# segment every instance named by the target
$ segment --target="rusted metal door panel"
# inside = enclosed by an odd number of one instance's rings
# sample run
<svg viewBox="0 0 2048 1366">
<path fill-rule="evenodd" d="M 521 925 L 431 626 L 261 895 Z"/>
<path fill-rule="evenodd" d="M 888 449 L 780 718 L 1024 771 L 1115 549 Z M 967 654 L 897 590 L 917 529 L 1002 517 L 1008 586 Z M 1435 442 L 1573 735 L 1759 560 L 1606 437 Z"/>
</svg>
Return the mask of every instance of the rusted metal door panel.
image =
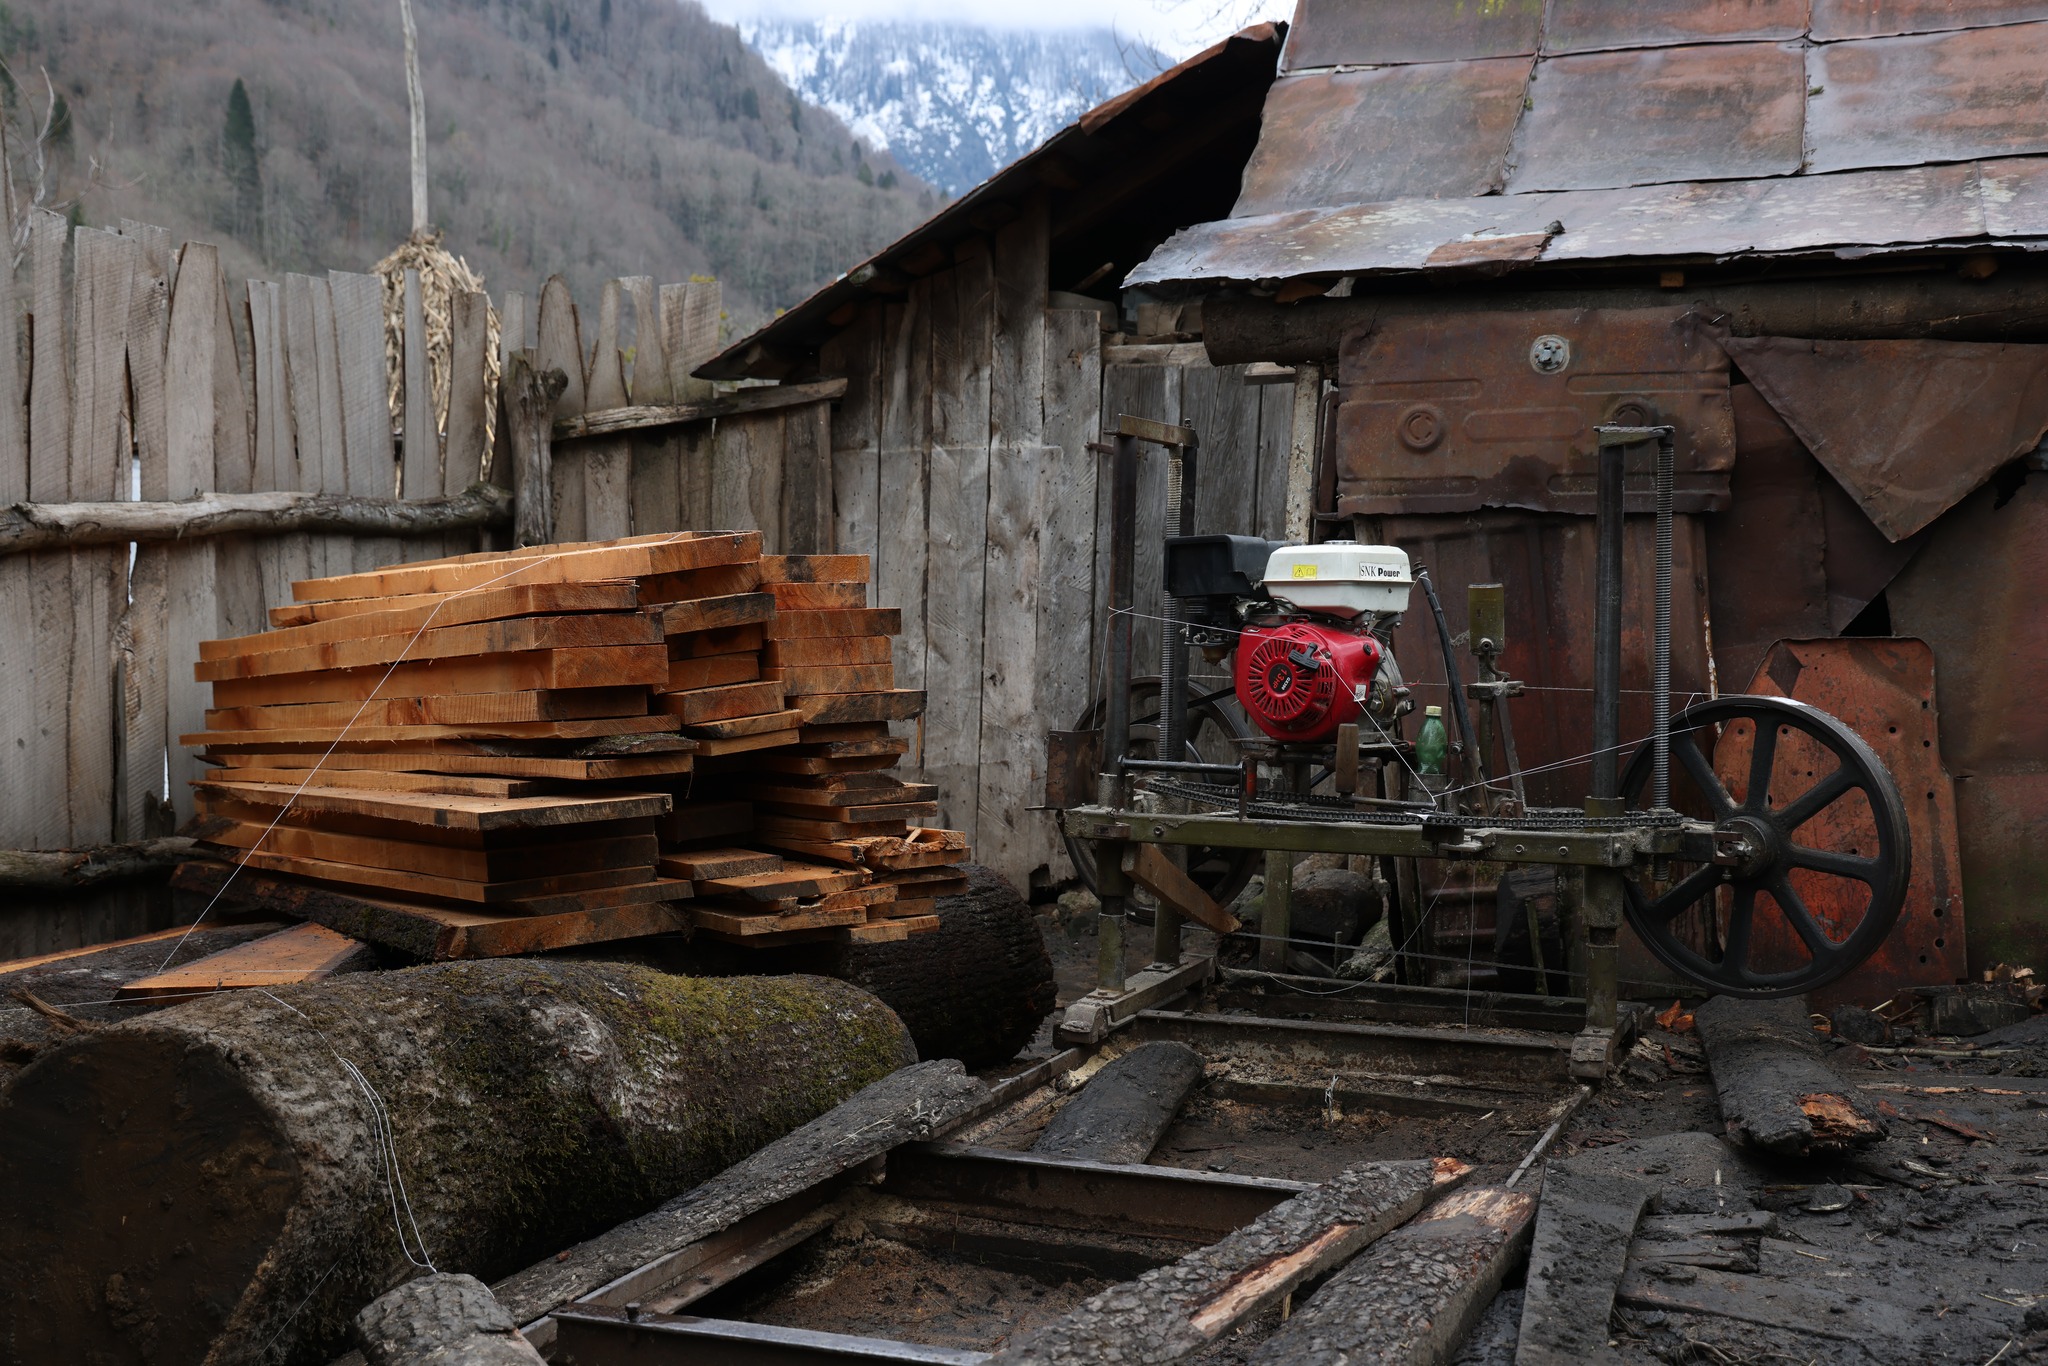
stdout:
<svg viewBox="0 0 2048 1366">
<path fill-rule="evenodd" d="M 1899 921 L 1879 951 L 1852 973 L 1808 996 L 1811 1008 L 1825 1011 L 1840 1002 L 1876 1005 L 1911 987 L 1952 983 L 1967 975 L 1964 892 L 1954 784 L 1941 763 L 1934 652 L 1919 639 L 1865 638 L 1778 641 L 1746 689 L 1752 694 L 1788 696 L 1815 706 L 1845 722 L 1868 743 L 1892 774 L 1907 807 L 1912 875 Z M 1805 847 L 1867 855 L 1872 852 L 1875 827 L 1861 797 L 1832 805 L 1797 831 L 1796 842 Z M 1794 869 L 1790 876 L 1794 889 L 1833 936 L 1844 935 L 1867 904 L 1867 891 L 1859 884 Z M 1770 805 L 1783 808 L 1834 768 L 1834 759 L 1805 736 L 1781 735 L 1770 785 Z M 1751 963 L 1761 971 L 1788 970 L 1805 965 L 1810 958 L 1783 917 L 1764 911 L 1755 922 Z M 1730 725 L 1715 748 L 1714 766 L 1734 796 L 1746 798 L 1752 737 L 1746 722 Z"/>
<path fill-rule="evenodd" d="M 1543 20 L 1543 0 L 1487 0 L 1483 3 L 1418 3 L 1414 0 L 1298 0 L 1282 60 L 1283 70 L 1292 71 L 1327 66 L 1451 61 L 1532 54 L 1536 51 Z"/>
<path fill-rule="evenodd" d="M 1587 517 L 1490 510 L 1466 516 L 1410 516 L 1361 519 L 1359 538 L 1401 546 L 1432 573 L 1454 638 L 1466 631 L 1466 584 L 1503 583 L 1507 601 L 1508 645 L 1500 668 L 1529 685 L 1526 694 L 1508 705 L 1532 804 L 1577 805 L 1585 800 L 1589 779 L 1595 566 L 1594 521 Z M 1650 637 L 1652 617 L 1653 526 L 1650 518 L 1630 518 L 1625 545 L 1622 735 L 1630 751 L 1650 729 Z M 1706 695 L 1708 684 L 1703 627 L 1707 587 L 1700 518 L 1679 516 L 1674 537 L 1673 683 L 1676 706 Z M 1446 705 L 1442 654 L 1430 616 L 1419 594 L 1395 636 L 1395 656 L 1420 705 Z M 1475 676 L 1469 652 L 1460 646 L 1457 654 L 1467 682 Z"/>
<path fill-rule="evenodd" d="M 1608 0 L 1552 0 L 1544 28 L 1543 47 L 1546 54 L 1625 48 L 1745 40 L 1786 40 L 1799 38 L 1805 30 L 1808 0 L 1638 0 L 1623 6 Z"/>
<path fill-rule="evenodd" d="M 1797 44 L 1722 43 L 1549 57 L 1540 64 L 1517 141 L 1517 166 L 1508 183 L 1512 192 L 1591 189 L 1655 183 L 1790 175 L 1800 171 L 1803 156 L 1802 117 L 1806 84 L 1803 52 Z"/>
<path fill-rule="evenodd" d="M 2039 0 L 1812 0 L 1811 35 L 1816 41 L 1831 42 L 1840 39 L 1950 30 L 1965 26 L 1986 27 L 2048 17 L 2048 5 Z"/>
<path fill-rule="evenodd" d="M 1807 102 L 1807 138 L 1811 172 L 2029 154 L 2048 150 L 2048 97 L 2044 97 L 2042 72 L 2048 69 L 2048 23 L 2025 23 L 1936 34 L 1880 38 L 1813 47 L 1807 60 L 1814 93 Z"/>
<path fill-rule="evenodd" d="M 1235 216 L 1416 196 L 1430 198 L 1484 195 L 1499 191 L 1514 126 L 1520 117 L 1532 59 L 1523 57 L 1282 77 L 1267 93 L 1260 141 L 1245 172 Z"/>
<path fill-rule="evenodd" d="M 1725 508 L 1735 446 L 1724 354 L 1679 309 L 1624 311 L 1577 310 L 1389 319 L 1371 332 L 1346 337 L 1341 350 L 1338 432 L 1339 511 L 1355 514 L 1448 513 L 1493 506 L 1591 514 L 1594 501 L 1596 424 L 1672 422 L 1678 429 L 1677 508 L 1690 513 Z M 1649 511 L 1647 482 L 1630 492 L 1631 511 Z"/>
<path fill-rule="evenodd" d="M 1729 338 L 1723 343 L 1729 355 L 1827 470 L 1849 491 L 1876 527 L 1895 542 L 1916 532 L 1980 486 L 1992 472 L 2036 445 L 2048 427 L 2048 346 L 1909 340 L 1844 342 L 1778 338 Z"/>
<path fill-rule="evenodd" d="M 1925 546 L 1888 589 L 1888 602 L 1895 631 L 1926 639 L 1935 653 L 1949 713 L 1943 729 L 1943 754 L 1960 780 L 1980 773 L 2024 769 L 2048 771 L 2048 707 L 2042 704 L 2044 678 L 2048 678 L 2048 611 L 2043 608 L 2043 585 L 2048 583 L 2048 478 L 2035 474 L 2000 508 L 1996 489 L 1981 489 L 1931 528 Z"/>
<path fill-rule="evenodd" d="M 1978 772 L 1956 783 L 1963 863 L 1963 887 L 1971 908 L 1968 956 L 1969 973 L 1976 976 L 2003 962 L 2018 965 L 2040 965 L 2048 944 L 2048 917 L 2044 917 L 2043 888 L 2048 886 L 2048 841 L 2041 836 L 2048 827 L 2048 772 Z"/>
<path fill-rule="evenodd" d="M 1704 533 L 1711 588 L 1713 651 L 1721 683 L 1727 691 L 1737 691 L 1758 667 L 1772 642 L 1787 638 L 1829 634 L 1826 546 L 1818 531 L 1824 524 L 1820 469 L 1795 436 L 1750 384 L 1735 384 L 1730 391 L 1738 453 L 1733 473 L 1731 506 L 1727 512 L 1705 519 Z"/>
</svg>

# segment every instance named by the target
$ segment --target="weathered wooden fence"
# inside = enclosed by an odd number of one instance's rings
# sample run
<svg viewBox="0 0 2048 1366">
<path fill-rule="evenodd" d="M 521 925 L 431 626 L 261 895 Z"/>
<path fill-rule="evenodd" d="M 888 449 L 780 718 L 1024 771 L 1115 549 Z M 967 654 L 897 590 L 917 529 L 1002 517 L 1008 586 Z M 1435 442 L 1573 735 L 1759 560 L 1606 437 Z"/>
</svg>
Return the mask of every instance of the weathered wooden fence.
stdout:
<svg viewBox="0 0 2048 1366">
<path fill-rule="evenodd" d="M 73 849 L 164 834 L 188 815 L 196 764 L 175 738 L 202 729 L 206 697 L 191 671 L 199 640 L 262 630 L 294 579 L 470 550 L 513 527 L 511 424 L 491 414 L 490 300 L 480 293 L 454 298 L 444 402 L 432 401 L 416 282 L 408 281 L 396 407 L 387 388 L 383 285 L 377 276 L 339 272 L 228 286 L 214 248 L 132 222 L 104 232 L 37 215 L 21 277 L 0 270 L 0 849 Z M 827 384 L 717 396 L 686 372 L 716 349 L 720 301 L 715 281 L 656 287 L 644 277 L 606 285 L 589 347 L 574 303 L 559 278 L 548 281 L 535 307 L 508 293 L 497 312 L 502 367 L 563 371 L 565 391 L 527 451 L 548 492 L 519 490 L 542 514 L 528 539 L 587 539 L 711 525 L 764 528 L 771 548 L 815 548 L 831 535 L 826 405 L 844 386 Z"/>
</svg>

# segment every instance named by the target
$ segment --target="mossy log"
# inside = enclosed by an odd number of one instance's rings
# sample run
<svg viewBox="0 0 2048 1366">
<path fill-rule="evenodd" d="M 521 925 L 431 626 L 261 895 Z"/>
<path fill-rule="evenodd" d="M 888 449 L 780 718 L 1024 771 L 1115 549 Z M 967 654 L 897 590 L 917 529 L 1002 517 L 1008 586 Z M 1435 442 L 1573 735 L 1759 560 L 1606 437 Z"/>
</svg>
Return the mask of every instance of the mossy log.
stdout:
<svg viewBox="0 0 2048 1366">
<path fill-rule="evenodd" d="M 770 951 L 778 969 L 818 973 L 850 981 L 879 997 L 903 1020 L 923 1058 L 955 1058 L 976 1069 L 1007 1063 L 1029 1042 L 1054 1006 L 1057 985 L 1037 920 L 1026 900 L 999 873 L 978 864 L 959 867 L 968 879 L 967 891 L 938 899 L 939 929 L 887 944 L 817 945 Z M 760 971 L 766 962 L 756 949 L 733 970 Z"/>
<path fill-rule="evenodd" d="M 915 1058 L 903 1024 L 868 993 L 818 977 L 691 979 L 620 964 L 500 960 L 438 965 L 313 985 L 215 997 L 79 1036 L 48 1050 L 20 1074 L 0 1106 L 0 1280 L 8 1285 L 0 1332 L 14 1360 L 174 1363 L 324 1363 L 345 1346 L 351 1318 L 368 1301 L 419 1273 L 405 1246 L 443 1271 L 498 1277 L 684 1191 Z M 403 1191 L 388 1178 L 380 1152 L 394 1153 Z"/>
<path fill-rule="evenodd" d="M 542 1366 L 543 1357 L 522 1337 L 509 1314 L 484 1284 L 465 1274 L 425 1275 L 379 1297 L 359 1313 L 354 1324 L 355 1337 L 368 1366 Z"/>
</svg>

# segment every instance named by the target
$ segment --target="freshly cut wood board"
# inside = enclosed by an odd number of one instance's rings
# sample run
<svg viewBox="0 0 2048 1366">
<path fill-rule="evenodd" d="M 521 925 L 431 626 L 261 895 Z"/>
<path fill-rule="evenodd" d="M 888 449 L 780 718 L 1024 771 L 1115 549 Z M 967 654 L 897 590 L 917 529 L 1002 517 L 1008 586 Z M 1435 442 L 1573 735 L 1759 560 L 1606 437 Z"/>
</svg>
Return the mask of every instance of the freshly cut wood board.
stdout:
<svg viewBox="0 0 2048 1366">
<path fill-rule="evenodd" d="M 665 691 L 678 692 L 756 681 L 761 677 L 758 655 L 742 653 L 675 660 L 670 661 Z"/>
<path fill-rule="evenodd" d="M 792 555 L 762 555 L 759 561 L 763 583 L 840 583 L 867 584 L 871 575 L 870 556 L 855 554 L 796 554 Z"/>
<path fill-rule="evenodd" d="M 793 725 L 789 730 L 770 732 L 766 734 L 729 738 L 702 738 L 697 740 L 699 757 L 714 757 L 777 747 L 794 743 L 797 732 Z"/>
<path fill-rule="evenodd" d="M 815 843 L 830 843 L 838 840 L 890 835 L 901 836 L 908 832 L 907 823 L 899 821 L 868 823 L 855 823 L 800 819 L 779 815 L 761 814 L 756 817 L 757 832 L 761 839 L 774 842 L 793 840 Z"/>
<path fill-rule="evenodd" d="M 381 749 L 365 753 L 307 751 L 302 753 L 233 753 L 220 756 L 229 774 L 240 775 L 242 767 L 288 769 L 344 770 L 367 773 L 403 773 L 472 775 L 579 782 L 611 782 L 644 778 L 666 778 L 689 774 L 695 765 L 691 753 L 613 758 L 550 757 L 391 752 Z"/>
<path fill-rule="evenodd" d="M 375 967 L 375 958 L 367 944 L 314 923 L 302 923 L 288 929 L 255 939 L 154 975 L 130 981 L 116 988 L 116 999 L 159 999 L 206 995 L 221 991 L 321 981 L 342 971 Z"/>
<path fill-rule="evenodd" d="M 660 857 L 659 868 L 666 875 L 696 881 L 776 872 L 785 861 L 778 855 L 742 848 L 727 847 L 666 852 Z"/>
<path fill-rule="evenodd" d="M 925 709 L 926 693 L 917 689 L 803 696 L 798 703 L 807 725 L 845 722 L 905 720 L 919 716 Z"/>
<path fill-rule="evenodd" d="M 882 608 L 838 611 L 780 611 L 765 627 L 766 639 L 789 640 L 815 637 L 877 635 L 893 636 L 902 633 L 902 618 L 900 608 Z"/>
<path fill-rule="evenodd" d="M 358 744 L 415 740 L 454 739 L 492 740 L 499 739 L 577 740 L 614 736 L 674 732 L 680 730 L 680 718 L 665 716 L 644 716 L 573 721 L 545 721 L 453 726 L 341 726 L 209 731 L 180 736 L 180 744 L 221 749 L 293 744 L 316 745 L 345 740 Z"/>
<path fill-rule="evenodd" d="M 497 799 L 448 794 L 374 793 L 348 789 L 311 787 L 300 790 L 285 786 L 234 782 L 202 783 L 201 788 L 254 805 L 280 806 L 288 800 L 300 811 L 359 815 L 438 827 L 483 831 L 545 827 L 668 815 L 674 806 L 671 796 L 658 793 L 600 793 Z"/>
<path fill-rule="evenodd" d="M 639 606 L 637 586 L 631 579 L 590 583 L 515 585 L 460 594 L 424 595 L 404 598 L 348 600 L 348 605 L 367 609 L 322 618 L 310 616 L 310 606 L 272 609 L 274 629 L 258 634 L 201 642 L 200 659 L 205 660 L 353 639 L 411 632 L 423 627 L 440 628 L 504 618 L 528 617 L 557 613 L 629 612 Z M 304 622 L 276 622 L 278 613 L 293 614 L 309 612 Z"/>
<path fill-rule="evenodd" d="M 762 645 L 765 626 L 773 623 L 757 623 L 692 633 L 687 635 L 669 637 L 667 649 L 671 657 L 681 659 L 757 652 Z"/>
<path fill-rule="evenodd" d="M 866 608 L 868 589 L 864 584 L 844 583 L 771 583 L 763 585 L 773 596 L 779 609 L 786 611 L 817 610 L 857 610 Z"/>
<path fill-rule="evenodd" d="M 193 672 L 200 681 L 243 679 L 272 675 L 356 668 L 401 661 L 418 661 L 542 650 L 578 649 L 659 644 L 663 638 L 660 620 L 649 612 L 635 611 L 511 618 L 397 634 L 364 637 L 198 661 Z"/>
<path fill-rule="evenodd" d="M 303 703 L 212 709 L 206 713 L 207 723 L 213 729 L 248 729 L 343 725 L 460 725 L 647 716 L 647 689 L 623 688 L 466 694 L 438 697 L 377 699 L 359 702 Z"/>
<path fill-rule="evenodd" d="M 936 801 L 937 787 L 930 784 L 911 784 L 891 781 L 878 785 L 857 784 L 831 787 L 822 785 L 815 787 L 787 786 L 763 783 L 748 784 L 744 789 L 748 798 L 753 801 L 824 807 L 870 805 L 881 800 L 926 803 Z M 889 778 L 886 774 L 852 776 Z"/>
<path fill-rule="evenodd" d="M 781 684 L 770 681 L 748 683 L 660 694 L 654 700 L 658 711 L 678 717 L 684 723 L 691 724 L 784 711 L 785 691 Z"/>
<path fill-rule="evenodd" d="M 701 879 L 697 889 L 700 895 L 720 895 L 758 900 L 770 900 L 787 897 L 816 897 L 861 886 L 869 880 L 865 872 L 822 865 L 809 865 L 784 861 L 783 866 L 771 872 Z"/>
<path fill-rule="evenodd" d="M 669 669 L 666 645 L 546 650 L 401 662 L 390 666 L 215 681 L 212 700 L 217 707 L 459 694 L 666 685 Z"/>
<path fill-rule="evenodd" d="M 664 633 L 671 636 L 766 622 L 774 617 L 776 610 L 775 598 L 765 592 L 671 602 L 652 609 Z"/>
<path fill-rule="evenodd" d="M 325 767 L 319 770 L 320 785 L 330 787 L 351 787 L 390 791 L 433 792 L 502 798 L 539 795 L 548 791 L 548 783 L 538 780 L 423 773 L 360 770 Z M 314 771 L 281 767 L 244 767 L 233 770 L 237 777 L 245 781 L 296 786 Z"/>
<path fill-rule="evenodd" d="M 767 713 L 685 725 L 684 729 L 690 736 L 706 741 L 719 741 L 768 733 L 779 734 L 793 733 L 801 714 L 792 710 Z"/>
<path fill-rule="evenodd" d="M 844 932 L 849 942 L 863 943 L 900 942 L 913 934 L 931 932 L 940 928 L 941 922 L 937 915 L 895 917 L 848 929 Z"/>
<path fill-rule="evenodd" d="M 637 580 L 641 601 L 648 604 L 685 601 L 695 599 L 753 593 L 762 587 L 758 561 L 746 561 L 672 574 L 657 575 Z"/>
<path fill-rule="evenodd" d="M 361 867 L 353 864 L 248 851 L 223 849 L 224 856 L 256 870 L 284 873 L 347 886 L 409 893 L 450 901 L 487 905 L 592 888 L 600 888 L 647 880 L 653 876 L 651 868 L 581 873 L 503 883 L 484 883 L 392 870 Z"/>
<path fill-rule="evenodd" d="M 577 548 L 538 547 L 520 556 L 488 551 L 478 556 L 397 566 L 350 575 L 301 581 L 293 585 L 294 598 L 301 602 L 455 591 L 501 585 L 576 582 L 666 574 L 757 559 L 760 545 L 760 532 L 663 533 Z"/>
<path fill-rule="evenodd" d="M 237 821 L 211 824 L 203 837 L 211 844 L 244 850 L 482 883 L 503 883 L 653 865 L 659 851 L 652 834 L 557 844 L 488 849 L 381 838 L 285 824 L 266 826 Z"/>
<path fill-rule="evenodd" d="M 718 935 L 742 938 L 783 934 L 793 931 L 863 924 L 867 914 L 865 908 L 857 907 L 840 910 L 758 914 L 750 915 L 691 905 L 685 912 L 696 929 Z"/>
<path fill-rule="evenodd" d="M 773 667 L 798 666 L 841 666 L 887 664 L 892 658 L 892 642 L 887 636 L 848 636 L 844 637 L 813 637 L 784 641 L 766 641 L 762 651 L 762 664 Z"/>
<path fill-rule="evenodd" d="M 763 666 L 763 678 L 783 682 L 792 695 L 823 695 L 880 692 L 894 688 L 894 672 L 891 663 L 864 665 L 796 666 Z"/>
</svg>

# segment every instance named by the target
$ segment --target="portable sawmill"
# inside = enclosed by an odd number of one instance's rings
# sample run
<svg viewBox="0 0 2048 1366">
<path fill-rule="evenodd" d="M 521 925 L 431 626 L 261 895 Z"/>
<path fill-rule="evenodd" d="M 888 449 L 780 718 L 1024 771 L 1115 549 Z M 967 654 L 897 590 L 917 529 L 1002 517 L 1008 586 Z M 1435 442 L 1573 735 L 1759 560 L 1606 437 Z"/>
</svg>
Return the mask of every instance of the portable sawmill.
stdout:
<svg viewBox="0 0 2048 1366">
<path fill-rule="evenodd" d="M 1671 713 L 1672 502 L 1675 435 L 1671 427 L 1599 428 L 1592 700 L 1581 760 L 1591 775 L 1582 805 L 1532 806 L 1516 755 L 1510 703 L 1524 687 L 1498 671 L 1509 628 L 1500 584 L 1469 585 L 1468 681 L 1433 582 L 1401 547 L 1337 541 L 1303 545 L 1200 532 L 1190 524 L 1197 462 L 1193 431 L 1125 416 L 1111 446 L 1111 555 L 1105 686 L 1080 729 L 1051 737 L 1048 793 L 1078 867 L 1100 897 L 1099 994 L 1125 991 L 1125 926 L 1138 887 L 1154 894 L 1154 968 L 1178 964 L 1185 918 L 1257 937 L 1260 966 L 1284 971 L 1291 937 L 1288 891 L 1294 859 L 1311 852 L 1363 857 L 1376 872 L 1394 945 L 1412 943 L 1427 911 L 1415 860 L 1551 867 L 1556 873 L 1557 925 L 1570 950 L 1546 975 L 1582 983 L 1588 1036 L 1611 1041 L 1617 1013 L 1617 940 L 1624 920 L 1664 966 L 1709 992 L 1758 997 L 1795 995 L 1836 980 L 1869 957 L 1897 921 L 1908 887 L 1910 848 L 1904 805 L 1891 775 L 1867 743 L 1840 720 L 1805 703 L 1774 696 L 1718 696 Z M 1655 543 L 1649 735 L 1621 735 L 1624 487 L 1632 458 L 1654 491 Z M 1404 612 L 1428 609 L 1445 666 L 1453 772 L 1438 773 L 1391 643 Z M 1134 605 L 1139 447 L 1156 447 L 1168 462 L 1160 604 Z M 1130 624 L 1144 611 L 1163 618 L 1159 677 L 1133 679 Z M 1258 924 L 1238 927 L 1224 908 L 1263 863 L 1267 883 Z M 1186 673 L 1191 650 L 1230 670 L 1227 688 L 1196 694 Z M 1542 938 L 1531 918 L 1528 948 L 1542 970 Z"/>
</svg>

